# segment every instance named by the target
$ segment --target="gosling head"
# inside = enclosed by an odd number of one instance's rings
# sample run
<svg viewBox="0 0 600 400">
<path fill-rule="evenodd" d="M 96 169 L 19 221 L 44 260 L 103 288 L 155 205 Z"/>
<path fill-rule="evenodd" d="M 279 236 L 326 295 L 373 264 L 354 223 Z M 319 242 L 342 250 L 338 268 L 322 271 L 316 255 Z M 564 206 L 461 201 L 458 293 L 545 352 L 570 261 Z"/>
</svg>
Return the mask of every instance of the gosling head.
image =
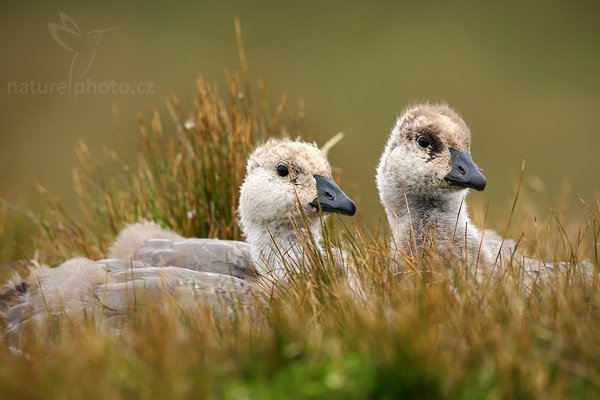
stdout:
<svg viewBox="0 0 600 400">
<path fill-rule="evenodd" d="M 348 215 L 355 215 L 356 205 L 337 185 L 331 175 L 331 168 L 323 153 L 314 145 L 298 141 L 271 139 L 253 152 L 248 161 L 246 178 L 241 186 L 239 212 L 242 228 L 246 234 L 249 227 L 267 227 L 288 224 L 291 218 L 299 217 L 303 214 L 310 219 L 318 219 L 318 211 Z"/>
<path fill-rule="evenodd" d="M 479 168 L 472 159 L 470 154 L 471 132 L 461 117 L 447 105 L 422 104 L 409 109 L 399 117 L 392 131 L 377 169 L 377 185 L 384 204 L 392 199 L 385 198 L 414 194 L 440 196 L 471 188 L 481 191 L 486 187 L 486 179 Z"/>
</svg>

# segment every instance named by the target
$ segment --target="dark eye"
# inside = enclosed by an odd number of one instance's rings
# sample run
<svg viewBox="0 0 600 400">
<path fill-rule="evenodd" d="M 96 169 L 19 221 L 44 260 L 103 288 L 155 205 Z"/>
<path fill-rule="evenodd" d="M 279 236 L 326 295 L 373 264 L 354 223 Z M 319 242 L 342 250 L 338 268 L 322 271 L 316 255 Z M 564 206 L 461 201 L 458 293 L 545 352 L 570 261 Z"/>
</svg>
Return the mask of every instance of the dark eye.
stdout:
<svg viewBox="0 0 600 400">
<path fill-rule="evenodd" d="M 280 164 L 276 167 L 278 175 L 282 177 L 288 176 L 289 172 L 288 167 L 282 164 Z"/>
<path fill-rule="evenodd" d="M 420 136 L 417 140 L 418 144 L 423 148 L 426 148 L 430 146 L 430 142 L 428 138 L 424 136 Z"/>
</svg>

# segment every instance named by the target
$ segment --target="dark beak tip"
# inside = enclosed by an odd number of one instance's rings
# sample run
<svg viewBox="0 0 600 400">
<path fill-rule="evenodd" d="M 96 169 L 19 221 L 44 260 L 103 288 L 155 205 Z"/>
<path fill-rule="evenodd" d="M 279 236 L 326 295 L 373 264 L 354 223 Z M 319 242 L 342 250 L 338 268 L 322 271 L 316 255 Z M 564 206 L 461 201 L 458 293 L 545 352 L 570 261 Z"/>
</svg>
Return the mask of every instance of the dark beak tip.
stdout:
<svg viewBox="0 0 600 400">
<path fill-rule="evenodd" d="M 318 198 L 309 203 L 310 206 L 315 208 L 324 212 L 328 212 L 335 213 L 348 216 L 354 216 L 356 212 L 357 208 L 353 201 L 348 198 L 347 202 L 341 203 L 334 205 L 335 206 L 326 203 L 322 203 Z"/>
<path fill-rule="evenodd" d="M 468 188 L 472 188 L 478 191 L 482 191 L 486 188 L 487 181 L 481 170 L 473 161 L 468 153 L 459 151 L 451 148 L 450 150 L 452 167 L 451 171 L 444 178 L 449 185 L 459 187 Z"/>
<path fill-rule="evenodd" d="M 323 212 L 329 212 L 338 213 L 344 215 L 353 216 L 356 212 L 356 206 L 352 200 L 340 189 L 331 177 L 315 176 L 317 187 L 318 197 L 312 201 L 309 205 L 321 210 Z"/>
<path fill-rule="evenodd" d="M 471 179 L 462 179 L 449 175 L 445 176 L 445 181 L 451 186 L 465 188 L 471 188 L 478 191 L 484 191 L 487 185 L 487 181 L 483 175 L 479 177 L 475 177 Z"/>
<path fill-rule="evenodd" d="M 340 212 L 342 215 L 353 216 L 355 215 L 356 211 L 356 206 L 349 198 L 349 203 L 346 208 L 341 208 Z"/>
<path fill-rule="evenodd" d="M 482 191 L 486 188 L 487 184 L 487 180 L 485 176 L 482 174 L 480 170 L 479 170 L 475 173 L 474 173 L 470 180 L 471 186 L 474 189 L 478 191 Z"/>
<path fill-rule="evenodd" d="M 487 181 L 485 179 L 482 184 L 481 183 L 478 187 L 474 188 L 479 191 L 481 191 L 485 190 L 485 189 L 487 185 Z"/>
<path fill-rule="evenodd" d="M 486 186 L 486 185 L 484 182 L 483 184 L 475 186 L 472 186 L 472 188 L 478 191 L 484 191 Z"/>
</svg>

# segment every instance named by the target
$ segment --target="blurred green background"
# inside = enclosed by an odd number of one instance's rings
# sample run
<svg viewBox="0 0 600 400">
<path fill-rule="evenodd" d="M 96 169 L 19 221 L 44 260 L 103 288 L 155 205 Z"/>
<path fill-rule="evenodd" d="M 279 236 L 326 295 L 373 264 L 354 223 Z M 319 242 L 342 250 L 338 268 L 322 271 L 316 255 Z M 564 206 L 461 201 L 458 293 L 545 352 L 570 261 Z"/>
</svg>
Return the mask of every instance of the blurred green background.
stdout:
<svg viewBox="0 0 600 400">
<path fill-rule="evenodd" d="M 200 72 L 211 81 L 223 82 L 223 67 L 238 65 L 233 19 L 240 17 L 252 80 L 264 79 L 274 100 L 284 91 L 292 108 L 301 100 L 306 103 L 307 125 L 319 144 L 341 130 L 347 136 L 331 153 L 332 164 L 342 168 L 344 188 L 358 200 L 360 214 L 371 222 L 382 216 L 373 179 L 377 161 L 395 117 L 410 103 L 423 100 L 445 101 L 462 114 L 474 133 L 472 154 L 490 181 L 485 192 L 471 194 L 471 201 L 489 205 L 491 217 L 497 219 L 508 214 L 523 160 L 527 154 L 526 189 L 552 200 L 566 184 L 571 192 L 593 202 L 600 182 L 600 1 L 481 2 L 451 2 L 429 1 L 380 2 L 320 1 L 289 2 L 271 1 L 86 2 L 76 1 L 22 2 L 4 0 L 0 6 L 1 86 L 0 97 L 0 196 L 25 209 L 37 209 L 42 204 L 33 184 L 38 180 L 72 207 L 74 203 L 70 169 L 75 163 L 74 146 L 82 138 L 99 154 L 103 145 L 121 147 L 129 140 L 118 135 L 112 109 L 118 110 L 123 133 L 136 135 L 138 114 L 147 115 L 154 106 L 167 118 L 163 100 L 168 93 L 175 93 L 188 105 L 194 92 L 193 77 Z M 82 33 L 119 26 L 103 34 L 86 77 L 95 82 L 151 82 L 154 94 L 87 94 L 75 98 L 60 94 L 46 95 L 8 93 L 11 82 L 67 82 L 73 54 L 52 38 L 47 24 L 60 22 L 59 10 L 74 20 Z"/>
</svg>

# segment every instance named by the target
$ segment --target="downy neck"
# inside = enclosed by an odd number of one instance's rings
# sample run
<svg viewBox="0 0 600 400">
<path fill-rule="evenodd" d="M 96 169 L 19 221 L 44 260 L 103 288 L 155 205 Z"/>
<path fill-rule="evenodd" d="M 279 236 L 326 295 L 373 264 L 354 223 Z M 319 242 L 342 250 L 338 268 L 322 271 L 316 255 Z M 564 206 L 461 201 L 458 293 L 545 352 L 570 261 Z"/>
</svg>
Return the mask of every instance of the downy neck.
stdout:
<svg viewBox="0 0 600 400">
<path fill-rule="evenodd" d="M 311 234 L 321 251 L 322 236 L 319 219 L 303 221 L 298 221 L 296 224 L 290 219 L 270 223 L 266 225 L 253 223 L 247 220 L 244 226 L 244 234 L 247 243 L 251 245 L 253 260 L 260 275 L 265 277 L 286 280 L 290 271 L 297 271 L 309 264 L 302 241 L 309 243 Z"/>
<path fill-rule="evenodd" d="M 425 248 L 432 247 L 439 253 L 445 253 L 455 243 L 464 242 L 467 226 L 471 225 L 467 211 L 467 207 L 465 202 L 466 190 L 454 192 L 445 192 L 433 194 L 426 194 L 408 191 L 403 192 L 386 205 L 386 212 L 396 246 L 399 250 L 413 254 L 422 254 Z"/>
</svg>

